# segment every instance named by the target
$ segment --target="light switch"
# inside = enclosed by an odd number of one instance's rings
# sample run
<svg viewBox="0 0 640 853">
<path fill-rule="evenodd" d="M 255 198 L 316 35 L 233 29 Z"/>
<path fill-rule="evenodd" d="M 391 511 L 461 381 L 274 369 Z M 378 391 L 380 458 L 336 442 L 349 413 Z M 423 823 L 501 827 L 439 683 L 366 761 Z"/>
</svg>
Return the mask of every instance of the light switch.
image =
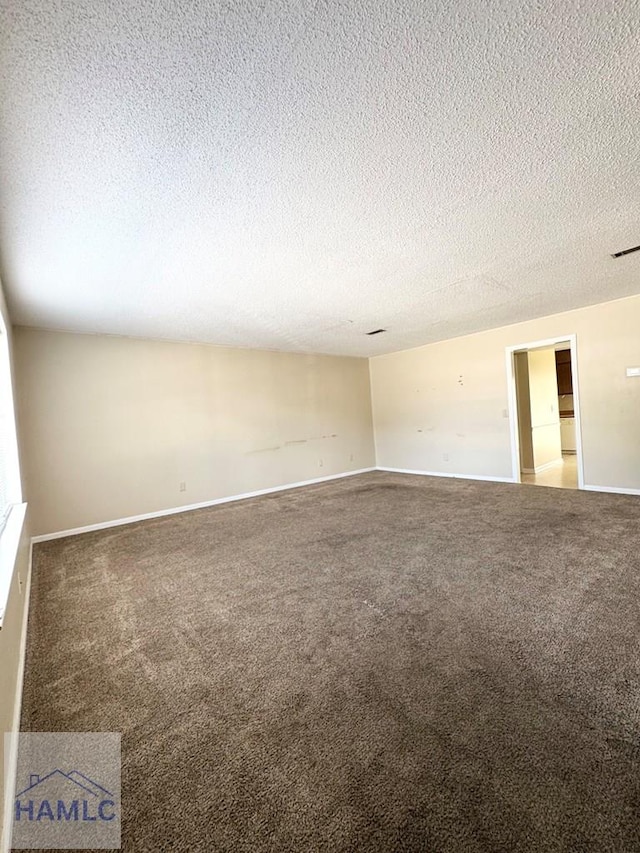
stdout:
<svg viewBox="0 0 640 853">
<path fill-rule="evenodd" d="M 626 368 L 626 376 L 629 377 L 640 377 L 640 367 L 630 367 Z"/>
</svg>

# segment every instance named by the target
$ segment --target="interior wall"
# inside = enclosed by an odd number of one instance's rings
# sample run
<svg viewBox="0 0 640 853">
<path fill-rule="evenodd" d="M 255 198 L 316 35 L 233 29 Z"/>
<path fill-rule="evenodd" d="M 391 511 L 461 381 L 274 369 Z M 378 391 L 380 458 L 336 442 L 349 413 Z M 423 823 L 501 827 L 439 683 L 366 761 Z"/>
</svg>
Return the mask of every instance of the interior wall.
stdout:
<svg viewBox="0 0 640 853">
<path fill-rule="evenodd" d="M 32 533 L 40 535 L 260 490 L 375 466 L 368 366 L 366 359 L 261 351 L 16 328 L 14 334 L 19 385 L 19 416 L 26 455 L 26 497 L 30 504 Z"/>
<path fill-rule="evenodd" d="M 555 351 L 551 349 L 539 349 L 527 352 L 531 414 L 531 424 L 534 465 L 535 472 L 562 458 L 560 430 L 560 425 L 555 358 Z"/>
<path fill-rule="evenodd" d="M 529 381 L 529 374 L 528 353 L 524 352 L 514 352 L 514 375 L 516 386 L 516 393 L 518 409 L 518 421 L 520 464 L 521 471 L 533 471 L 535 466 L 531 422 L 531 405 Z"/>
<path fill-rule="evenodd" d="M 626 378 L 625 368 L 640 365 L 640 295 L 370 359 L 377 464 L 382 467 L 481 477 L 512 479 L 505 348 L 577 334 L 577 381 L 580 396 L 585 484 L 600 487 L 640 490 L 640 378 Z"/>
<path fill-rule="evenodd" d="M 18 682 L 20 674 L 21 641 L 27 614 L 27 594 L 30 544 L 29 517 L 27 516 L 14 566 L 10 589 L 0 633 L 0 734 L 14 732 L 14 716 L 21 686 Z M 13 353 L 10 324 L 1 288 L 0 289 L 0 308 L 9 337 L 10 349 Z M 0 776 L 0 827 L 4 826 L 5 815 L 4 811 L 5 795 L 4 785 L 5 777 L 3 772 Z M 2 767 L 5 767 L 4 744 L 4 736 L 0 740 L 0 753 L 2 753 Z"/>
</svg>

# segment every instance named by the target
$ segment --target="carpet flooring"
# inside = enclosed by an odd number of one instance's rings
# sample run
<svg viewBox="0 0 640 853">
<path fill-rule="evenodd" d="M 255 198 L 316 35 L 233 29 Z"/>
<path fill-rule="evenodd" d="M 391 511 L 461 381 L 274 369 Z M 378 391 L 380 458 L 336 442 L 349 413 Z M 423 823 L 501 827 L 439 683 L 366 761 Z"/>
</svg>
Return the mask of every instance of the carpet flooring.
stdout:
<svg viewBox="0 0 640 853">
<path fill-rule="evenodd" d="M 123 739 L 123 850 L 132 852 L 183 851 L 433 851 L 437 853 L 521 851 L 640 851 L 640 501 L 633 497 L 373 472 L 344 480 L 36 545 L 22 729 L 40 731 L 121 731 Z"/>
</svg>

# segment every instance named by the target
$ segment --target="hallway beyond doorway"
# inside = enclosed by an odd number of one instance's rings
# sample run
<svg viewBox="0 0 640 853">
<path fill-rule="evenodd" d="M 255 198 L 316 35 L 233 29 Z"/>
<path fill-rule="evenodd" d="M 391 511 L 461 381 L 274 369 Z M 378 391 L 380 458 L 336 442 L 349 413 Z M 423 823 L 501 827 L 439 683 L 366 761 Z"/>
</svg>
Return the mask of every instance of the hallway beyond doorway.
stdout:
<svg viewBox="0 0 640 853">
<path fill-rule="evenodd" d="M 509 416 L 511 420 L 511 441 L 513 480 L 521 483 L 579 490 L 583 488 L 584 482 L 577 363 L 576 337 L 574 333 L 565 336 L 506 347 L 507 373 L 509 393 Z M 566 352 L 571 360 L 566 362 Z"/>
<path fill-rule="evenodd" d="M 578 489 L 577 459 L 576 454 L 566 454 L 562 453 L 562 461 L 537 474 L 521 474 L 521 483 L 526 484 L 559 488 L 574 489 Z"/>
</svg>

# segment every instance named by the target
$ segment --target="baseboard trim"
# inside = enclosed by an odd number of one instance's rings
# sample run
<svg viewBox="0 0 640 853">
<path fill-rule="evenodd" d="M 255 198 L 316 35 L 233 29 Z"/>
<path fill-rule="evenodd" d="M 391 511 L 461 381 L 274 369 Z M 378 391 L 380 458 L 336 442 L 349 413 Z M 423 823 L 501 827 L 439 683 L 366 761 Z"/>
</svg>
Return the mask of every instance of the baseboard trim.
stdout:
<svg viewBox="0 0 640 853">
<path fill-rule="evenodd" d="M 4 807 L 0 853 L 10 853 L 14 811 L 13 806 L 17 768 L 18 735 L 20 730 L 20 726 L 26 656 L 27 633 L 32 574 L 33 541 L 29 547 L 29 557 L 24 589 L 23 620 L 21 634 L 13 718 L 9 754 L 5 756 L 4 779 L 5 788 L 4 793 Z"/>
<path fill-rule="evenodd" d="M 437 477 L 441 477 L 481 481 L 507 483 L 514 483 L 515 481 L 509 477 L 501 477 L 467 474 L 460 474 L 448 472 L 437 472 L 421 470 L 393 468 L 384 466 L 378 466 L 377 470 L 392 473 L 408 474 L 415 475 Z"/>
<path fill-rule="evenodd" d="M 261 496 L 317 484 L 370 472 L 377 470 L 374 466 L 341 473 L 254 491 L 215 499 L 208 501 L 137 515 L 55 532 L 33 536 L 30 542 L 37 543 L 110 528 L 181 513 Z"/>
<path fill-rule="evenodd" d="M 511 478 L 505 478 L 479 475 L 459 474 L 440 472 L 435 472 L 413 469 L 404 469 L 378 466 L 375 470 L 393 473 L 417 475 L 422 476 L 441 477 L 482 481 L 506 483 L 512 484 L 519 482 Z M 590 485 L 583 485 L 580 490 L 598 492 L 636 496 L 640 496 L 640 489 L 636 489 L 619 487 L 610 487 Z"/>
<path fill-rule="evenodd" d="M 593 485 L 583 485 L 582 490 L 606 493 L 640 496 L 640 489 L 636 489 L 619 487 L 597 486 Z"/>
<path fill-rule="evenodd" d="M 523 468 L 521 473 L 530 474 L 537 474 L 562 464 L 564 459 L 560 458 L 541 465 L 534 468 Z"/>
</svg>

